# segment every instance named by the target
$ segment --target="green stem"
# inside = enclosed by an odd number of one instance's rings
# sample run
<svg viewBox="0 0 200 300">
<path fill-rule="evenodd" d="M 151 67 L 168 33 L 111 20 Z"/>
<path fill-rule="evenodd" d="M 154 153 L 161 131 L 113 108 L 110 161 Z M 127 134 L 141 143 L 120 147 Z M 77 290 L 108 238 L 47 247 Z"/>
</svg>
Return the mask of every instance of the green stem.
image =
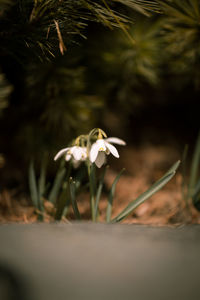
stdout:
<svg viewBox="0 0 200 300">
<path fill-rule="evenodd" d="M 108 166 L 106 166 L 100 179 L 98 187 L 96 194 L 95 210 L 95 220 L 97 223 L 98 219 L 98 215 L 99 203 L 103 187 L 105 174 L 108 168 Z"/>
<path fill-rule="evenodd" d="M 81 219 L 81 217 L 78 207 L 76 200 L 75 189 L 75 181 L 74 183 L 72 178 L 70 178 L 69 181 L 70 194 L 72 206 L 76 219 L 79 220 Z"/>
<path fill-rule="evenodd" d="M 92 221 L 95 222 L 95 190 L 93 174 L 92 169 L 95 166 L 91 165 L 90 166 L 90 162 L 88 162 L 88 173 L 90 189 L 90 203 L 91 211 Z"/>
</svg>

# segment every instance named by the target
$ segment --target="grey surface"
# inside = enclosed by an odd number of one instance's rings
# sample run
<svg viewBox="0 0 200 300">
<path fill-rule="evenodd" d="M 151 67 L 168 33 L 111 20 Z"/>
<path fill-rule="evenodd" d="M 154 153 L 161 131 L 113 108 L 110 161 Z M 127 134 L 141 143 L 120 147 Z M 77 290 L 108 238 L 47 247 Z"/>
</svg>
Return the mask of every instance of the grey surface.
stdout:
<svg viewBox="0 0 200 300">
<path fill-rule="evenodd" d="M 9 279 L 11 287 L 17 289 L 14 297 L 6 296 L 5 287 L 5 276 L 0 275 L 0 300 L 14 299 L 27 300 L 76 300 L 83 299 L 91 300 L 106 299 L 163 300 L 168 299 L 183 300 L 200 300 L 200 226 L 196 225 L 176 228 L 158 227 L 152 227 L 137 225 L 115 225 L 89 224 L 85 223 L 69 225 L 59 224 L 9 225 L 0 225 L 0 274 L 8 273 L 7 277 L 16 279 Z"/>
</svg>

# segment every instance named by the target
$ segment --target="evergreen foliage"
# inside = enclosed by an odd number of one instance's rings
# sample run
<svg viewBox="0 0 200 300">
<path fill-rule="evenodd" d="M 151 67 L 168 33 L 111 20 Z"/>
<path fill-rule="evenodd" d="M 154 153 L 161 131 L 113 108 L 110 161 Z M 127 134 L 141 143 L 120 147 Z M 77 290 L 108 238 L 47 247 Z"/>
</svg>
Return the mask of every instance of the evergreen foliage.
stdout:
<svg viewBox="0 0 200 300">
<path fill-rule="evenodd" d="M 175 1 L 162 1 L 161 5 L 165 14 L 164 20 L 164 34 L 165 44 L 168 48 L 166 49 L 170 56 L 169 62 L 173 72 L 177 74 L 184 74 L 184 76 L 187 76 L 187 80 L 192 80 L 197 88 L 200 88 L 200 31 L 200 2 L 197 0 L 177 0 Z"/>
<path fill-rule="evenodd" d="M 0 151 L 5 153 L 14 148 L 17 159 L 25 160 L 29 162 L 31 154 L 40 158 L 42 152 L 48 151 L 52 157 L 57 149 L 65 146 L 72 137 L 95 126 L 97 121 L 100 126 L 103 122 L 105 108 L 121 113 L 118 115 L 124 122 L 145 106 L 152 106 L 156 103 L 163 103 L 188 101 L 188 96 L 199 97 L 200 59 L 200 2 L 196 0 L 162 0 L 155 1 L 131 0 L 0 0 L 0 114 L 1 142 Z"/>
<path fill-rule="evenodd" d="M 3 118 L 0 120 L 2 125 L 9 133 L 13 132 L 12 142 L 8 143 L 3 147 L 5 152 L 7 147 L 23 148 L 23 156 L 38 153 L 39 157 L 41 149 L 51 151 L 70 140 L 75 131 L 77 135 L 80 129 L 87 130 L 93 125 L 95 118 L 95 110 L 102 106 L 101 96 L 91 92 L 87 87 L 86 68 L 83 64 L 84 57 L 81 52 L 81 44 L 87 36 L 88 26 L 93 26 L 92 22 L 102 24 L 110 29 L 117 27 L 127 33 L 127 26 L 130 20 L 125 14 L 125 6 L 148 15 L 150 11 L 159 10 L 158 1 L 122 0 L 103 1 L 77 0 L 60 1 L 50 0 L 20 0 L 14 1 L 0 0 L 0 6 L 3 12 L 0 19 L 1 32 L 0 37 L 0 65 L 5 75 L 14 87 L 9 106 L 5 111 Z M 7 124 L 8 115 L 12 122 Z"/>
<path fill-rule="evenodd" d="M 109 6 L 106 0 L 93 1 L 89 0 L 59 0 L 19 0 L 15 1 L 1 0 L 0 4 L 4 10 L 7 8 L 6 13 L 1 21 L 2 41 L 1 45 L 6 45 L 6 47 L 2 47 L 5 52 L 10 51 L 16 59 L 21 59 L 24 63 L 24 56 L 34 54 L 42 60 L 51 58 L 58 54 L 56 45 L 58 45 L 62 55 L 76 38 L 76 36 L 81 36 L 85 39 L 84 29 L 88 26 L 88 22 L 98 22 L 109 27 L 121 27 L 124 22 L 127 23 L 127 18 L 115 10 L 111 8 L 115 3 L 119 3 L 147 14 L 148 10 L 158 10 L 158 4 L 154 1 L 126 0 L 115 0 L 109 1 Z M 8 6 L 9 3 L 13 3 L 11 7 Z"/>
</svg>

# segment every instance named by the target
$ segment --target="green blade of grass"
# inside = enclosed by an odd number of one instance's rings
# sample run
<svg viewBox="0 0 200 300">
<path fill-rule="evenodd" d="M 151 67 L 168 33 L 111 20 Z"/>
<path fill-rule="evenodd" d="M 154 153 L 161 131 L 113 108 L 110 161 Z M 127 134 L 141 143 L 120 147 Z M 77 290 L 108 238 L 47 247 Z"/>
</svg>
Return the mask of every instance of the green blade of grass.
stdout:
<svg viewBox="0 0 200 300">
<path fill-rule="evenodd" d="M 194 190 L 197 180 L 198 173 L 199 169 L 200 155 L 200 132 L 199 132 L 195 148 L 194 153 L 192 160 L 190 175 L 189 186 L 188 198 L 190 198 L 194 192 Z"/>
<path fill-rule="evenodd" d="M 91 211 L 92 221 L 95 221 L 95 202 L 96 186 L 96 178 L 94 178 L 95 176 L 95 170 L 94 172 L 95 167 L 94 164 L 92 164 L 88 163 L 88 174 L 89 178 L 90 194 L 90 205 Z"/>
<path fill-rule="evenodd" d="M 192 195 L 192 202 L 197 209 L 199 210 L 200 209 L 196 207 L 198 203 L 198 207 L 199 205 L 200 199 L 199 194 L 200 196 L 200 180 L 199 180 L 196 185 L 194 191 L 194 193 Z"/>
<path fill-rule="evenodd" d="M 96 167 L 94 163 L 92 164 L 91 165 L 91 178 L 93 189 L 93 193 L 95 194 L 97 189 L 96 176 Z"/>
<path fill-rule="evenodd" d="M 69 209 L 71 204 L 71 200 L 70 197 L 71 196 L 67 197 L 66 204 L 64 207 L 61 218 L 63 217 L 67 217 L 68 213 L 69 213 Z"/>
<path fill-rule="evenodd" d="M 52 188 L 49 194 L 48 200 L 52 203 L 55 204 L 63 181 L 64 177 L 66 173 L 66 171 L 64 165 L 64 160 L 62 160 L 59 168 L 56 175 Z"/>
<path fill-rule="evenodd" d="M 55 220 L 61 220 L 62 216 L 64 212 L 65 207 L 68 206 L 69 206 L 70 200 L 69 188 L 69 184 L 66 180 L 66 182 L 64 182 L 62 189 L 62 191 L 58 199 L 57 204 L 56 212 L 55 216 Z"/>
<path fill-rule="evenodd" d="M 38 182 L 38 195 L 40 210 L 43 211 L 44 211 L 43 199 L 42 198 L 44 194 L 46 187 L 46 171 L 47 161 L 45 157 L 42 161 L 41 166 L 40 176 Z"/>
<path fill-rule="evenodd" d="M 176 171 L 178 168 L 181 162 L 179 159 L 175 164 L 173 164 L 171 168 L 163 175 L 163 178 L 162 176 L 160 180 L 164 178 L 166 176 L 174 172 L 176 172 Z"/>
<path fill-rule="evenodd" d="M 200 191 L 200 179 L 199 179 L 195 187 L 194 192 L 192 196 L 193 197 L 195 197 Z"/>
<path fill-rule="evenodd" d="M 56 176 L 54 190 L 53 199 L 54 203 L 55 203 L 57 199 L 57 206 L 55 217 L 56 220 L 61 220 L 62 216 L 65 216 L 69 210 L 69 207 L 71 203 L 70 195 L 69 178 L 71 171 L 71 167 L 72 167 L 71 163 L 69 163 L 67 171 L 64 167 L 64 161 L 65 160 L 61 161 L 60 167 Z M 59 198 L 58 195 L 61 189 L 61 192 L 59 196 Z M 65 181 L 64 179 L 65 177 Z M 63 182 L 64 180 L 64 184 Z"/>
<path fill-rule="evenodd" d="M 81 217 L 78 207 L 76 199 L 75 186 L 75 181 L 74 183 L 71 177 L 69 180 L 70 192 L 70 194 L 72 206 L 75 216 L 76 219 L 80 220 L 81 218 Z"/>
<path fill-rule="evenodd" d="M 75 176 L 75 180 L 74 178 L 76 185 L 76 191 L 81 189 L 82 188 L 84 179 L 87 177 L 87 168 L 85 168 L 85 165 L 81 165 L 83 166 L 80 166 L 78 170 L 77 169 Z M 89 182 L 88 185 L 89 187 Z"/>
<path fill-rule="evenodd" d="M 140 195 L 137 199 L 133 201 L 118 215 L 110 222 L 113 223 L 119 222 L 121 221 L 129 215 L 132 211 L 155 193 L 160 190 L 163 186 L 167 184 L 171 178 L 175 175 L 177 169 L 180 163 L 180 161 L 177 161 L 165 174 L 165 175 L 151 186 L 147 191 Z"/>
<path fill-rule="evenodd" d="M 103 187 L 104 180 L 105 174 L 108 168 L 108 166 L 106 166 L 100 179 L 96 195 L 95 210 L 95 222 L 97 219 L 98 215 L 99 203 Z"/>
<path fill-rule="evenodd" d="M 34 165 L 33 161 L 31 161 L 29 167 L 29 184 L 30 194 L 32 202 L 35 207 L 35 208 L 39 209 L 38 193 L 36 179 L 34 167 Z"/>
<path fill-rule="evenodd" d="M 47 163 L 46 159 L 43 159 L 43 160 L 41 164 L 40 176 L 38 182 L 39 191 L 39 195 L 40 197 L 43 196 L 44 192 L 45 192 L 46 184 L 46 171 Z"/>
<path fill-rule="evenodd" d="M 112 185 L 108 198 L 108 202 L 106 214 L 106 222 L 110 222 L 111 218 L 112 210 L 113 200 L 116 187 L 116 185 L 121 176 L 125 169 L 122 169 L 118 175 L 116 177 Z"/>
<path fill-rule="evenodd" d="M 187 175 L 186 177 L 187 171 L 187 162 L 186 164 L 187 160 L 188 150 L 188 145 L 186 144 L 184 148 L 184 149 L 182 157 L 182 166 L 181 170 L 182 176 L 182 183 L 181 187 L 182 195 L 183 199 L 187 202 L 186 203 L 188 202 L 187 195 L 188 197 L 188 192 L 187 187 L 188 189 L 187 180 Z"/>
</svg>

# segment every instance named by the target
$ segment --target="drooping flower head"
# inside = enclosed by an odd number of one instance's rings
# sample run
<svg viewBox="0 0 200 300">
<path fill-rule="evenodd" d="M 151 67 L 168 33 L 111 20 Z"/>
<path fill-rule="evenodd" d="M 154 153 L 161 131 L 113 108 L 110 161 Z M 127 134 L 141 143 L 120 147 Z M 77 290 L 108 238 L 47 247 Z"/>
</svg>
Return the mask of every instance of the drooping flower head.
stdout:
<svg viewBox="0 0 200 300">
<path fill-rule="evenodd" d="M 126 145 L 124 141 L 118 138 L 114 137 L 107 138 L 106 134 L 103 130 L 99 128 L 95 128 L 87 135 L 82 135 L 76 138 L 71 147 L 64 148 L 59 151 L 53 159 L 56 160 L 65 154 L 65 161 L 72 161 L 74 167 L 78 167 L 82 161 L 87 161 L 91 163 L 95 163 L 99 169 L 106 161 L 106 155 L 109 155 L 110 153 L 117 158 L 119 158 L 119 154 L 116 148 L 113 144 Z M 91 141 L 93 142 L 91 145 Z"/>
<path fill-rule="evenodd" d="M 104 138 L 106 139 L 101 138 L 97 139 L 95 143 L 92 144 L 89 157 L 91 162 L 96 164 L 99 169 L 106 161 L 106 155 L 109 155 L 110 153 L 117 158 L 119 158 L 119 154 L 115 146 L 111 145 L 113 144 L 126 145 L 126 143 L 122 140 L 118 138 L 114 137 L 109 137 L 111 138 Z"/>
<path fill-rule="evenodd" d="M 68 161 L 72 161 L 74 167 L 78 167 L 79 166 L 81 162 L 86 160 L 88 156 L 87 153 L 87 148 L 83 145 L 85 144 L 79 145 L 80 141 L 80 137 L 83 137 L 81 136 L 75 140 L 75 145 L 73 146 L 62 149 L 58 152 L 54 158 L 54 160 L 56 160 L 60 158 L 61 156 L 65 155 L 65 160 Z"/>
<path fill-rule="evenodd" d="M 68 147 L 60 150 L 56 155 L 54 158 L 54 160 L 56 160 L 62 156 L 65 155 L 65 160 L 68 161 L 72 158 L 78 161 L 81 160 L 85 160 L 87 157 L 87 151 L 86 147 L 74 146 L 70 147 Z"/>
</svg>

